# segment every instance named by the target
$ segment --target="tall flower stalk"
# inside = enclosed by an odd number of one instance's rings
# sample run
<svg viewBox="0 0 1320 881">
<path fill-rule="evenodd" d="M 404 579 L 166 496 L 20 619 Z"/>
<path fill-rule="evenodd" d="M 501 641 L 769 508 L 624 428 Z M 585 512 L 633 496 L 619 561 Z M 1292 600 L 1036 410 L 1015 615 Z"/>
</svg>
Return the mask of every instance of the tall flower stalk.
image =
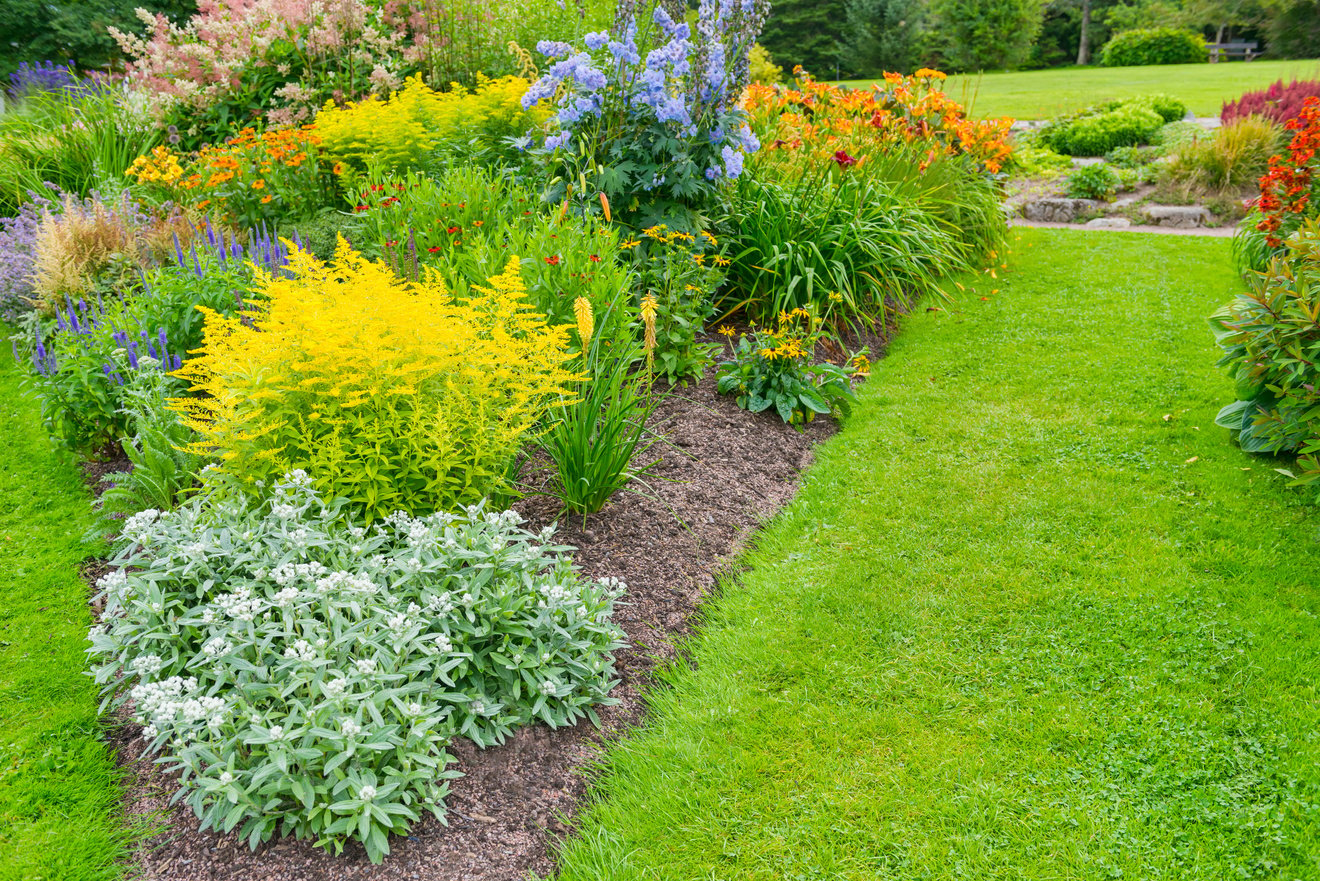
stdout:
<svg viewBox="0 0 1320 881">
<path fill-rule="evenodd" d="M 536 49 L 552 63 L 522 98 L 526 109 L 550 101 L 555 107 L 550 134 L 537 147 L 552 177 L 546 198 L 574 205 L 580 211 L 595 211 L 602 192 L 623 220 L 641 227 L 664 223 L 675 229 L 697 229 L 721 181 L 741 175 L 744 154 L 760 148 L 737 102 L 748 76 L 748 55 L 768 12 L 768 0 L 701 0 L 695 30 L 687 22 L 676 22 L 663 5 L 653 5 L 649 16 L 639 19 L 635 5 L 622 3 L 613 33 L 602 31 L 586 34 L 581 48 L 564 42 L 542 41 Z"/>
</svg>

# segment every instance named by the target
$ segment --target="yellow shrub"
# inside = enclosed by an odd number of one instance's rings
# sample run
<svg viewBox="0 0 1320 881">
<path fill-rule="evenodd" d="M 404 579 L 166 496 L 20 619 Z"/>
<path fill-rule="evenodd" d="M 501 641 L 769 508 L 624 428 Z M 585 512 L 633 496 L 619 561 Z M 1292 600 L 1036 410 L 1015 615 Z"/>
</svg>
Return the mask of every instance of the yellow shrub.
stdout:
<svg viewBox="0 0 1320 881">
<path fill-rule="evenodd" d="M 439 92 L 423 84 L 420 74 L 409 79 L 403 89 L 384 99 L 374 96 L 341 108 L 328 102 L 316 118 L 316 130 L 322 141 L 322 153 L 361 171 L 374 158 L 386 168 L 398 170 L 423 166 L 429 157 L 447 147 L 466 147 L 474 138 L 495 146 L 503 137 L 523 134 L 544 119 L 544 112 L 523 110 L 520 102 L 529 85 L 526 80 L 512 76 L 492 80 L 478 74 L 478 86 L 472 91 L 454 82 L 450 91 Z"/>
<path fill-rule="evenodd" d="M 536 423 L 547 400 L 562 395 L 575 376 L 567 370 L 567 329 L 547 327 L 526 304 L 518 257 L 511 257 L 504 271 L 459 304 L 435 278 L 419 284 L 400 281 L 389 269 L 352 251 L 341 237 L 335 259 L 329 264 L 295 251 L 291 277 L 258 276 L 256 310 L 238 319 L 206 311 L 204 347 L 180 371 L 200 396 L 174 402 L 201 436 L 197 451 L 220 455 L 219 471 L 248 486 L 301 467 L 326 495 L 344 497 L 371 521 L 397 510 L 420 513 L 454 508 L 500 490 L 523 435 Z"/>
</svg>

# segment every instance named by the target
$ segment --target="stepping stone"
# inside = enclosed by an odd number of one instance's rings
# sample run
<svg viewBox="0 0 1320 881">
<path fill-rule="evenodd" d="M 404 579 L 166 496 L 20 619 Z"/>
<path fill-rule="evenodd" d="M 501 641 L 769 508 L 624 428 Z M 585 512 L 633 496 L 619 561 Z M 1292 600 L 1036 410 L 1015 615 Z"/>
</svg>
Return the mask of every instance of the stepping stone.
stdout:
<svg viewBox="0 0 1320 881">
<path fill-rule="evenodd" d="M 1154 225 L 1178 228 L 1195 228 L 1205 226 L 1212 220 L 1212 216 L 1208 210 L 1200 206 L 1148 205 L 1141 209 L 1144 216 Z"/>
<path fill-rule="evenodd" d="M 1062 198 L 1045 198 L 1032 202 L 1024 203 L 1022 210 L 1023 217 L 1029 221 L 1038 222 L 1071 223 L 1081 214 L 1097 210 L 1101 203 L 1095 200 Z"/>
<path fill-rule="evenodd" d="M 1118 229 L 1129 228 L 1132 224 L 1129 219 L 1122 217 L 1099 217 L 1091 220 L 1084 224 L 1085 228 L 1108 229 Z"/>
</svg>

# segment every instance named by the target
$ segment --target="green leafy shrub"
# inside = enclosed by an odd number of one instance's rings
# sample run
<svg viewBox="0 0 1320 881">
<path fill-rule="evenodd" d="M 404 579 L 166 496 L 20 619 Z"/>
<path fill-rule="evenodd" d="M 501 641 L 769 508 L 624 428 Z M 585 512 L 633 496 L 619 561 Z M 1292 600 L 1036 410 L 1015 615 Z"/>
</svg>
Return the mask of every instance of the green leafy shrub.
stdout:
<svg viewBox="0 0 1320 881">
<path fill-rule="evenodd" d="M 672 384 L 698 378 L 712 359 L 716 347 L 699 340 L 713 309 L 711 299 L 725 277 L 719 265 L 729 262 L 721 255 L 707 252 L 718 243 L 709 231 L 696 236 L 661 226 L 649 227 L 633 247 L 641 309 L 646 310 L 648 364 Z"/>
<path fill-rule="evenodd" d="M 454 167 L 434 177 L 419 174 L 389 175 L 374 173 L 362 179 L 360 189 L 352 195 L 361 233 L 355 242 L 363 252 L 388 264 L 401 276 L 415 280 L 427 271 L 435 271 L 458 298 L 464 298 L 473 285 L 483 284 L 493 265 L 503 266 L 511 253 L 524 258 L 522 271 L 527 299 L 553 325 L 574 326 L 573 302 L 586 297 L 598 315 L 610 315 L 610 335 L 636 313 L 613 307 L 618 292 L 629 286 L 628 261 L 622 256 L 617 230 L 588 218 L 541 211 L 537 194 L 500 173 L 476 166 Z"/>
<path fill-rule="evenodd" d="M 1053 120 L 1038 132 L 1039 142 L 1060 153 L 1075 155 L 1100 156 L 1120 147 L 1149 143 L 1161 127 L 1169 121 L 1182 118 L 1186 111 L 1184 103 L 1164 95 L 1149 95 L 1121 101 L 1113 101 L 1091 106 L 1079 112 Z"/>
<path fill-rule="evenodd" d="M 624 643 L 611 615 L 622 584 L 580 580 L 547 529 L 537 536 L 518 529 L 518 514 L 487 512 L 480 506 L 418 520 L 399 513 L 369 530 L 350 525 L 343 500 L 325 501 L 302 472 L 293 472 L 255 501 L 241 495 L 192 500 L 175 512 L 144 511 L 126 521 L 114 570 L 98 582 L 106 612 L 90 638 L 107 709 L 130 699 L 149 753 L 180 775 L 180 797 L 201 818 L 203 828 L 236 833 L 254 848 L 273 837 L 294 835 L 339 852 L 350 839 L 361 843 L 374 863 L 390 851 L 388 836 L 405 834 L 425 811 L 443 817 L 452 737 L 465 735 L 483 747 L 503 741 L 514 728 L 540 720 L 556 728 L 590 715 L 614 686 L 612 652 Z"/>
<path fill-rule="evenodd" d="M 773 328 L 752 327 L 751 333 L 742 335 L 733 350 L 733 359 L 720 365 L 717 389 L 720 394 L 737 394 L 737 405 L 756 414 L 772 408 L 784 422 L 800 426 L 820 415 L 848 416 L 856 399 L 851 387 L 849 371 L 830 362 L 814 363 L 814 349 L 823 335 L 820 322 L 806 310 L 801 308 L 779 315 Z M 852 358 L 853 364 L 864 371 L 866 363 L 865 354 Z"/>
<path fill-rule="evenodd" d="M 1114 167 L 1124 169 L 1141 169 L 1146 167 L 1158 157 L 1157 151 L 1149 147 L 1124 146 L 1116 148 L 1105 154 L 1105 160 Z"/>
<path fill-rule="evenodd" d="M 1204 136 L 1206 131 L 1201 125 L 1190 121 L 1174 121 L 1166 124 L 1159 128 L 1150 139 L 1150 144 L 1159 148 L 1166 154 L 1185 144 L 1189 143 Z"/>
<path fill-rule="evenodd" d="M 1006 167 L 1011 175 L 1026 177 L 1054 176 L 1058 172 L 1072 168 L 1071 157 L 1059 153 L 1042 143 L 1035 134 L 1025 134 L 1015 137 L 1013 151 L 1007 163 Z"/>
<path fill-rule="evenodd" d="M 128 397 L 140 382 L 151 382 L 142 375 L 178 369 L 181 362 L 180 350 L 174 346 L 163 329 L 149 333 L 121 301 L 66 301 L 65 308 L 56 311 L 55 327 L 47 335 L 39 326 L 28 346 L 29 373 L 24 381 L 40 398 L 44 422 L 51 436 L 68 449 L 97 453 L 119 438 L 132 433 L 131 410 L 124 407 Z M 183 391 L 183 382 L 170 380 L 175 391 Z"/>
<path fill-rule="evenodd" d="M 178 413 L 168 406 L 170 396 L 178 393 L 177 384 L 160 371 L 141 372 L 139 381 L 126 389 L 124 408 L 127 423 L 133 426 L 133 436 L 121 441 L 122 451 L 132 467 L 127 471 L 110 473 L 101 478 L 107 488 L 96 501 L 102 517 L 98 528 L 103 534 L 117 530 L 120 519 L 147 509 L 171 510 L 182 502 L 198 485 L 198 474 L 206 460 L 191 450 L 198 437 L 183 425 Z"/>
<path fill-rule="evenodd" d="M 1222 356 L 1219 363 L 1234 381 L 1238 400 L 1220 410 L 1215 423 L 1234 431 L 1242 448 L 1250 452 L 1301 452 L 1302 482 L 1320 481 L 1320 374 L 1312 355 L 1320 346 L 1320 224 L 1310 220 L 1297 234 L 1285 241 L 1283 252 L 1269 260 L 1266 272 L 1246 275 L 1247 289 L 1210 318 Z"/>
<path fill-rule="evenodd" d="M 1200 63 L 1208 60 L 1208 53 L 1205 41 L 1199 34 L 1172 27 L 1153 28 L 1123 31 L 1114 35 L 1101 49 L 1100 60 L 1103 66 L 1135 66 Z"/>
<path fill-rule="evenodd" d="M 751 82 L 767 84 L 774 84 L 784 81 L 784 72 L 782 67 L 774 63 L 769 51 L 763 46 L 755 43 L 749 51 L 749 76 Z"/>
<path fill-rule="evenodd" d="M 1072 155 L 1100 156 L 1118 147 L 1145 144 L 1164 123 L 1163 119 L 1153 108 L 1129 103 L 1109 109 L 1082 115 L 1057 126 L 1048 126 L 1041 131 L 1041 141 L 1057 152 Z"/>
<path fill-rule="evenodd" d="M 1067 177 L 1067 193 L 1070 198 L 1088 199 L 1106 201 L 1112 198 L 1120 184 L 1119 176 L 1106 163 L 1097 163 L 1080 167 Z"/>
<path fill-rule="evenodd" d="M 206 312 L 205 343 L 178 374 L 192 383 L 196 396 L 179 402 L 187 426 L 200 433 L 196 452 L 221 459 L 215 475 L 227 475 L 250 492 L 298 467 L 311 472 L 326 496 L 347 498 L 354 511 L 371 522 L 399 510 L 420 514 L 471 503 L 502 490 L 524 437 L 574 376 L 566 367 L 568 330 L 549 326 L 528 306 L 517 256 L 507 256 L 503 271 L 458 302 L 435 277 L 419 283 L 404 282 L 385 266 L 365 260 L 342 242 L 335 262 L 327 264 L 298 251 L 283 275 L 258 277 L 254 308 L 235 319 Z"/>
</svg>

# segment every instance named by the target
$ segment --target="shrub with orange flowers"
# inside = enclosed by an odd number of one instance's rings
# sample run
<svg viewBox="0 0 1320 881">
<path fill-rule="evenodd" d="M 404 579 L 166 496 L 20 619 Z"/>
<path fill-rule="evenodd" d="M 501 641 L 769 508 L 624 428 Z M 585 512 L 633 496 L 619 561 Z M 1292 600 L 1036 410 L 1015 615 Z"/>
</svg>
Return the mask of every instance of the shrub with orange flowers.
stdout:
<svg viewBox="0 0 1320 881">
<path fill-rule="evenodd" d="M 1270 158 L 1269 170 L 1260 180 L 1261 193 L 1256 205 L 1262 215 L 1255 227 L 1266 234 L 1265 241 L 1271 249 L 1281 249 L 1284 237 L 1297 229 L 1305 217 L 1314 217 L 1320 214 L 1320 178 L 1316 173 L 1320 160 L 1320 96 L 1306 99 L 1298 116 L 1286 123 L 1285 128 L 1293 132 L 1287 156 L 1277 155 Z"/>
<path fill-rule="evenodd" d="M 967 156 L 982 172 L 998 173 L 1013 150 L 1007 136 L 1013 120 L 1008 118 L 981 121 L 969 119 L 963 106 L 949 98 L 938 86 L 947 76 L 941 72 L 924 68 L 909 76 L 890 73 L 870 90 L 856 90 L 816 81 L 798 67 L 792 88 L 758 84 L 749 86 L 743 103 L 762 142 L 777 161 L 793 164 L 828 161 L 840 151 L 862 163 L 875 151 L 887 152 L 901 145 L 924 153 L 927 165 L 940 156 Z"/>
<path fill-rule="evenodd" d="M 942 280 L 955 273 L 978 268 L 1001 245 L 1006 232 L 997 173 L 1012 151 L 1006 139 L 1011 120 L 975 122 L 938 88 L 944 74 L 925 68 L 910 78 L 891 73 L 871 90 L 852 90 L 814 80 L 799 69 L 792 87 L 750 86 L 742 104 L 763 147 L 748 160 L 748 171 L 726 190 L 718 223 L 732 260 L 715 308 L 728 315 L 739 310 L 764 323 L 782 311 L 811 307 L 834 323 L 875 324 L 927 294 L 942 295 Z"/>
<path fill-rule="evenodd" d="M 331 202 L 334 189 L 330 172 L 318 158 L 320 140 L 312 126 L 258 132 L 248 127 L 221 145 L 208 145 L 193 157 L 185 157 L 162 145 L 135 161 L 125 173 L 146 188 L 164 192 L 169 198 L 202 211 L 219 213 L 242 228 L 308 218 Z"/>
</svg>

